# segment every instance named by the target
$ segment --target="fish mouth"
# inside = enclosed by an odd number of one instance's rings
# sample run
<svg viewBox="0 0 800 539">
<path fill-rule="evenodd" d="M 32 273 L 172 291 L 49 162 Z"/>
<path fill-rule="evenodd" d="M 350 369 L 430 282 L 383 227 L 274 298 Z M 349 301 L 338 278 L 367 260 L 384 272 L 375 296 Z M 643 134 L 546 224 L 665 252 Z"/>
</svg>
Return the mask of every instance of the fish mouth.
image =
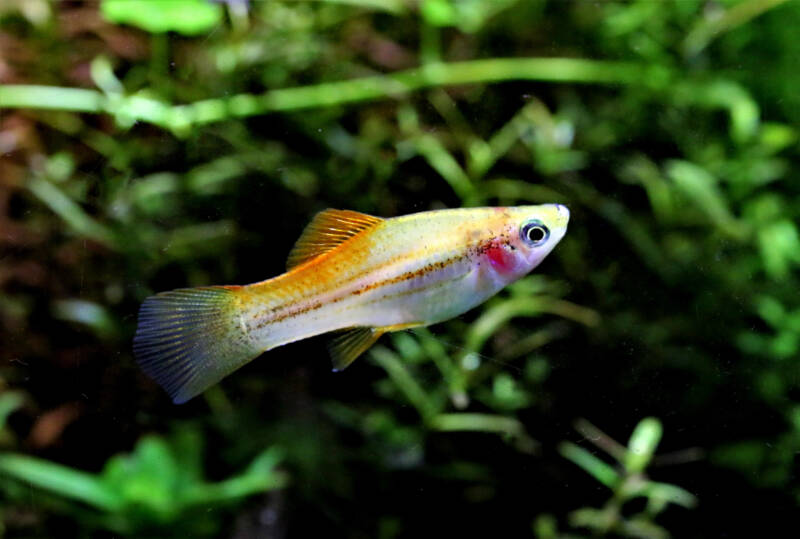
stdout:
<svg viewBox="0 0 800 539">
<path fill-rule="evenodd" d="M 551 205 L 556 209 L 557 215 L 556 221 L 558 226 L 566 228 L 570 218 L 570 211 L 566 205 L 556 203 L 556 204 Z"/>
</svg>

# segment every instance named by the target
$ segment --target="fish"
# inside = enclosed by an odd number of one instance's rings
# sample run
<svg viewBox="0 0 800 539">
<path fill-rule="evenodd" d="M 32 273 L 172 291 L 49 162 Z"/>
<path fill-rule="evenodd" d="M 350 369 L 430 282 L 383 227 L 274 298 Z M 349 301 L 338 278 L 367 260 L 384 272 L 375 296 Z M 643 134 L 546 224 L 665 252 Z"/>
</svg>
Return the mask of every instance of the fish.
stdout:
<svg viewBox="0 0 800 539">
<path fill-rule="evenodd" d="M 342 371 L 386 333 L 435 324 L 464 314 L 535 268 L 564 237 L 571 212 L 561 203 L 524 206 L 442 209 L 384 219 L 350 210 L 327 209 L 317 214 L 307 226 L 288 255 L 286 273 L 249 285 L 208 286 L 171 290 L 146 298 L 140 307 L 133 345 L 134 355 L 142 370 L 164 388 L 176 404 L 185 403 L 268 350 L 317 335 L 339 331 L 328 346 L 334 371 Z"/>
</svg>

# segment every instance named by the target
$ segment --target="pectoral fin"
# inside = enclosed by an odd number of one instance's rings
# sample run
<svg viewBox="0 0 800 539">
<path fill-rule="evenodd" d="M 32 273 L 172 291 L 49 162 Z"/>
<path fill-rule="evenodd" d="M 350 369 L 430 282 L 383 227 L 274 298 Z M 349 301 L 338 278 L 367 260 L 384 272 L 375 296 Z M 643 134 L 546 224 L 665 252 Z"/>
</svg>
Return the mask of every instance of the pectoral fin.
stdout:
<svg viewBox="0 0 800 539">
<path fill-rule="evenodd" d="M 334 372 L 342 371 L 367 350 L 385 333 L 407 329 L 424 325 L 423 323 L 410 323 L 381 327 L 360 327 L 348 330 L 339 336 L 333 339 L 329 344 L 329 351 L 332 359 Z"/>
</svg>

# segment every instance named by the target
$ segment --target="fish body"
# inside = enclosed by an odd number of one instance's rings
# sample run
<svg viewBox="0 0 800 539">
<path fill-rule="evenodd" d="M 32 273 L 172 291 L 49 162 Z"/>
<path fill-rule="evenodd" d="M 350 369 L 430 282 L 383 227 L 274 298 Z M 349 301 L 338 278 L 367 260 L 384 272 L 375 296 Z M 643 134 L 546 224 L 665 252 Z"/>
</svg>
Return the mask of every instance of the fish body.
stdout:
<svg viewBox="0 0 800 539">
<path fill-rule="evenodd" d="M 386 332 L 433 324 L 455 317 L 479 304 L 536 267 L 564 236 L 570 214 L 566 207 L 556 204 L 533 206 L 438 210 L 385 219 L 345 210 L 327 210 L 315 216 L 289 255 L 287 273 L 252 285 L 181 289 L 152 296 L 143 302 L 133 349 L 143 369 L 166 388 L 176 402 L 184 402 L 267 350 L 308 337 L 339 330 L 349 330 L 331 343 L 335 371 L 343 369 Z"/>
</svg>

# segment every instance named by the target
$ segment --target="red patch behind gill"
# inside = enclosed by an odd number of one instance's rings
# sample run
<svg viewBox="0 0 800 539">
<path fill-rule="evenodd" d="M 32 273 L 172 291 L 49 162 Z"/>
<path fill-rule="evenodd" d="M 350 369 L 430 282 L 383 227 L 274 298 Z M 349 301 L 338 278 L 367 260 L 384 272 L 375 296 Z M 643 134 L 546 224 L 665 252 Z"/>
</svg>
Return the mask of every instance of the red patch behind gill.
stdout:
<svg viewBox="0 0 800 539">
<path fill-rule="evenodd" d="M 493 243 L 488 246 L 484 252 L 492 266 L 498 273 L 505 274 L 512 272 L 516 265 L 515 255 L 502 243 Z"/>
</svg>

